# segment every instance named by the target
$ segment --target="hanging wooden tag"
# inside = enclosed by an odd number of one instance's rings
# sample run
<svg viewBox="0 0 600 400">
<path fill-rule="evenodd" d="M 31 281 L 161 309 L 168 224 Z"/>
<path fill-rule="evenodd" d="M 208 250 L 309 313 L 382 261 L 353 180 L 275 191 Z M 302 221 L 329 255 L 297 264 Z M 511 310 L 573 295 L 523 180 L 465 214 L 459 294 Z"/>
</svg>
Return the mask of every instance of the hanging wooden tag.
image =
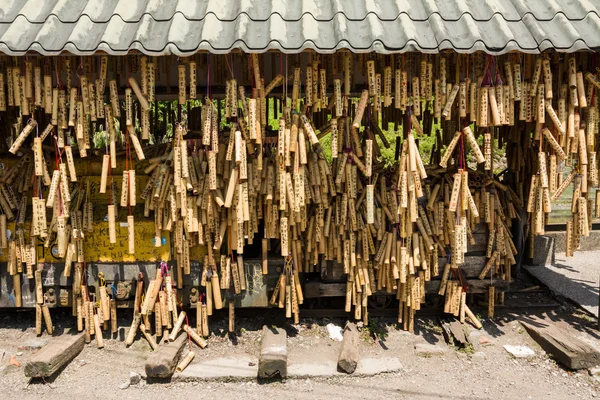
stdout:
<svg viewBox="0 0 600 400">
<path fill-rule="evenodd" d="M 136 96 L 140 105 L 143 111 L 149 111 L 150 107 L 148 101 L 142 92 L 137 82 L 134 77 L 129 77 L 128 82 Z M 120 109 L 118 114 L 114 112 L 115 117 L 120 118 Z M 112 89 L 111 91 L 111 97 L 112 95 Z M 113 106 L 113 112 L 114 110 L 114 104 Z M 115 88 L 116 91 L 116 85 Z"/>
<path fill-rule="evenodd" d="M 187 100 L 186 95 L 186 69 L 184 64 L 180 64 L 179 66 L 178 64 L 178 85 L 179 89 L 178 98 L 179 104 L 181 105 L 185 104 Z"/>
<path fill-rule="evenodd" d="M 129 205 L 134 207 L 137 203 L 136 195 L 136 180 L 135 169 L 134 171 L 133 169 L 128 171 L 128 177 L 127 181 L 129 189 L 128 192 Z"/>
<path fill-rule="evenodd" d="M 546 128 L 545 127 L 542 131 L 543 136 L 544 136 L 555 152 L 559 159 L 564 160 L 567 158 L 565 153 L 550 131 Z"/>
<path fill-rule="evenodd" d="M 112 244 L 116 243 L 116 231 L 115 210 L 115 206 L 113 205 L 109 205 L 108 208 L 108 220 L 109 238 L 109 242 Z"/>
<path fill-rule="evenodd" d="M 9 150 L 10 153 L 15 154 L 16 154 L 17 151 L 21 146 L 32 130 L 36 127 L 37 123 L 34 119 L 31 119 L 23 129 L 17 138 L 13 143 Z"/>
<path fill-rule="evenodd" d="M 456 212 L 458 206 L 460 189 L 461 189 L 461 174 L 459 169 L 459 173 L 454 174 L 454 180 L 451 197 L 450 201 L 449 210 L 452 212 Z"/>
<path fill-rule="evenodd" d="M 467 126 L 462 130 L 465 135 L 473 152 L 474 152 L 477 163 L 483 163 L 485 162 L 485 158 L 481 151 L 481 150 L 476 140 L 472 131 L 469 126 Z"/>
<path fill-rule="evenodd" d="M 444 154 L 440 163 L 440 164 L 443 168 L 447 168 L 447 164 L 450 159 L 455 148 L 462 133 L 460 131 L 456 131 L 454 135 L 452 140 L 448 146 L 445 153 Z"/>
<path fill-rule="evenodd" d="M 460 84 L 454 84 L 452 89 L 447 99 L 446 103 L 442 112 L 442 116 L 446 118 L 448 118 L 450 114 L 451 109 L 455 99 L 458 93 L 460 88 Z"/>
<path fill-rule="evenodd" d="M 359 128 L 360 127 L 364 112 L 366 108 L 369 97 L 369 91 L 367 90 L 363 90 L 358 104 L 353 122 L 352 126 L 355 128 Z"/>
<path fill-rule="evenodd" d="M 489 87 L 480 87 L 479 90 L 478 113 L 478 126 L 485 127 L 489 127 L 488 113 L 489 113 L 488 109 L 489 99 Z"/>
<path fill-rule="evenodd" d="M 108 171 L 109 167 L 110 157 L 108 154 L 104 154 L 103 157 L 101 176 L 100 184 L 99 193 L 106 193 L 106 189 L 108 176 Z"/>
<path fill-rule="evenodd" d="M 538 157 L 540 176 L 540 186 L 543 188 L 548 188 L 548 181 L 547 170 L 546 155 L 543 151 L 538 153 Z"/>
</svg>

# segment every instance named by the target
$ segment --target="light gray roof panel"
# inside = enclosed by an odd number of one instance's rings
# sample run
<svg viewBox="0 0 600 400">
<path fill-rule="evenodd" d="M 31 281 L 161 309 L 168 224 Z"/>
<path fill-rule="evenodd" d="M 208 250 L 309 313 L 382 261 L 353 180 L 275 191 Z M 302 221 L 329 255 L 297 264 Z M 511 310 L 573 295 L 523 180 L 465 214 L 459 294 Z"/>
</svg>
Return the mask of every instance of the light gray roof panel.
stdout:
<svg viewBox="0 0 600 400">
<path fill-rule="evenodd" d="M 435 52 L 451 49 L 461 52 L 485 51 L 494 54 L 518 51 L 536 53 L 550 49 L 568 51 L 600 49 L 600 0 L 304 0 L 300 1 L 266 0 L 3 0 L 0 9 L 0 52 L 12 55 L 22 55 L 29 51 L 52 55 L 68 52 L 84 55 L 101 51 L 117 55 L 138 51 L 151 55 L 174 54 L 184 56 L 200 51 L 226 53 L 235 50 L 262 52 L 275 49 L 290 53 L 311 49 L 326 53 L 345 48 L 357 52 L 375 51 L 389 53 L 412 51 Z"/>
</svg>

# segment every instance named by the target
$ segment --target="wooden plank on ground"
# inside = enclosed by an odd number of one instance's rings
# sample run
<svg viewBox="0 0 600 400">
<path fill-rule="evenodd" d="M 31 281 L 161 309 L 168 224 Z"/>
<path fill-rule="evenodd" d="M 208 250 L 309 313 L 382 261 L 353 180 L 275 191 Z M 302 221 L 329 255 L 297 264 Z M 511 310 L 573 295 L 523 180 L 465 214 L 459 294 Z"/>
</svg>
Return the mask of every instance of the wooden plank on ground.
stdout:
<svg viewBox="0 0 600 400">
<path fill-rule="evenodd" d="M 522 320 L 520 322 L 530 335 L 545 351 L 549 353 L 559 362 L 569 369 L 584 369 L 593 367 L 600 364 L 600 353 L 597 349 L 577 338 L 577 332 L 565 323 L 561 323 L 557 324 L 546 319 L 539 319 L 526 321 Z"/>
<path fill-rule="evenodd" d="M 258 379 L 265 379 L 280 378 L 285 379 L 287 376 L 287 334 L 284 329 L 276 327 L 270 327 L 265 325 L 263 328 L 261 344 L 261 349 L 258 368 Z"/>
<path fill-rule="evenodd" d="M 74 334 L 70 332 L 53 338 L 37 353 L 25 364 L 24 372 L 26 377 L 46 378 L 52 376 L 59 370 L 65 366 L 80 353 L 84 346 L 85 339 L 83 333 L 78 333 Z"/>
<path fill-rule="evenodd" d="M 181 334 L 174 341 L 160 347 L 148 357 L 145 366 L 146 375 L 150 378 L 170 378 L 174 372 L 182 352 L 183 348 L 187 341 L 187 334 Z"/>
<path fill-rule="evenodd" d="M 448 343 L 462 348 L 466 346 L 468 342 L 468 340 L 463 329 L 463 325 L 458 320 L 454 319 L 450 320 L 445 318 L 441 323 L 444 334 Z"/>
<path fill-rule="evenodd" d="M 355 371 L 359 360 L 359 333 L 356 324 L 349 322 L 346 326 L 344 332 L 343 339 L 338 360 L 338 370 L 350 374 Z"/>
</svg>

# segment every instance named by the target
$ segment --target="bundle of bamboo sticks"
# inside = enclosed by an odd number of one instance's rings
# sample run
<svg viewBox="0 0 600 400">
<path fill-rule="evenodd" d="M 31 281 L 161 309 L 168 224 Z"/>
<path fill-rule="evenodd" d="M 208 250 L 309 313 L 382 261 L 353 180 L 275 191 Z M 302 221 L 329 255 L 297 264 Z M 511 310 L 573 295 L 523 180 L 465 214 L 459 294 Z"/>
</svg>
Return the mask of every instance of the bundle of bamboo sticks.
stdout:
<svg viewBox="0 0 600 400">
<path fill-rule="evenodd" d="M 18 293 L 24 265 L 27 279 L 33 279 L 43 260 L 37 245 L 42 242 L 47 249 L 56 241 L 58 256 L 65 259 L 65 275 L 72 277 L 73 311 L 92 327 L 96 316 L 101 327 L 109 318 L 102 306 L 90 310 L 89 304 L 105 304 L 111 293 L 89 298 L 86 279 L 85 238 L 94 225 L 90 183 L 75 169 L 74 156 L 88 157 L 94 136 L 103 138 L 100 193 L 110 193 L 107 211 L 109 242 L 115 244 L 118 207 L 127 208 L 128 253 L 135 254 L 135 228 L 132 210 L 142 198 L 145 217 L 155 217 L 154 245 L 159 246 L 166 231 L 173 237 L 176 273 L 158 272 L 134 321 L 134 334 L 141 323 L 147 333 L 151 324 L 146 315 L 156 313 L 156 332 L 173 329 L 180 315 L 169 306 L 191 268 L 190 247 L 203 245 L 207 250 L 202 267 L 197 334 L 208 333 L 208 316 L 227 302 L 234 331 L 234 297 L 248 288 L 243 249 L 260 239 L 263 252 L 263 274 L 268 272 L 269 249 L 286 260 L 270 300 L 297 322 L 303 297 L 300 273 L 319 272 L 323 260 L 342 264 L 347 275 L 346 310 L 367 322 L 369 297 L 378 292 L 395 293 L 400 303 L 399 319 L 411 330 L 414 312 L 425 300 L 425 282 L 442 272 L 439 294 L 446 296 L 445 310 L 461 317 L 469 314 L 459 270 L 476 225 L 483 222 L 488 238 L 480 279 L 491 275 L 509 281 L 517 250 L 511 235 L 512 220 L 524 220 L 523 208 L 529 213 L 524 235 L 530 237 L 529 255 L 533 256 L 533 235 L 542 234 L 553 205 L 572 183 L 571 219 L 567 224 L 567 255 L 571 255 L 591 229 L 592 216 L 600 216 L 598 181 L 597 135 L 600 81 L 586 54 L 539 56 L 511 54 L 500 58 L 482 55 L 354 55 L 342 51 L 330 56 L 310 54 L 290 70 L 291 96 L 285 74 L 265 79 L 261 57 L 255 54 L 243 59 L 251 78 L 231 74 L 225 83 L 225 102 L 209 96 L 202 101 L 200 136 L 190 137 L 184 120 L 174 124 L 172 141 L 164 154 L 147 160 L 148 184 L 138 194 L 133 152 L 138 161 L 146 159 L 141 143 L 150 137 L 150 110 L 156 101 L 157 60 L 141 56 L 128 71 L 125 90 L 118 79 L 118 61 L 109 78 L 109 57 L 100 57 L 96 72 L 89 57 L 83 57 L 75 75 L 70 57 L 60 58 L 56 83 L 49 67 L 31 60 L 15 61 L 0 74 L 0 112 L 18 111 L 9 151 L 21 159 L 0 174 L 0 245 L 8 250 L 8 269 Z M 206 66 L 187 60 L 177 67 L 179 105 L 197 99 L 198 70 Z M 392 168 L 384 168 L 382 150 L 391 146 L 385 134 L 391 121 L 399 128 Z M 271 127 L 268 118 L 269 98 L 280 85 L 284 88 L 281 114 Z M 433 133 L 435 122 L 441 126 L 428 164 L 418 142 Z M 125 146 L 127 162 L 119 192 L 113 178 L 121 146 Z M 498 152 L 506 143 L 506 174 L 500 179 Z M 362 77 L 354 75 L 355 66 L 366 77 L 357 103 L 351 97 Z M 49 142 L 56 161 L 52 172 L 47 163 Z M 438 256 L 450 257 L 443 271 L 438 271 Z M 321 144 L 328 135 L 331 143 L 331 159 Z M 7 225 L 15 220 L 14 236 L 6 237 Z M 490 303 L 503 299 L 491 286 Z M 31 191 L 31 213 L 26 205 Z"/>
</svg>

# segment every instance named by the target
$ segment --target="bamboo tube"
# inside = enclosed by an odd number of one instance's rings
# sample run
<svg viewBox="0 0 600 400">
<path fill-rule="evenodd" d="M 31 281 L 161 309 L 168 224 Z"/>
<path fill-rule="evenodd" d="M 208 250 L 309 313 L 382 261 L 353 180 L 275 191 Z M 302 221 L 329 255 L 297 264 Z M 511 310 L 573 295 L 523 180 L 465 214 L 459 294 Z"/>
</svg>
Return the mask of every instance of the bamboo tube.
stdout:
<svg viewBox="0 0 600 400">
<path fill-rule="evenodd" d="M 352 125 L 355 129 L 360 127 L 362 118 L 368 101 L 369 95 L 369 91 L 367 90 L 363 90 L 357 107 L 355 116 Z"/>
<path fill-rule="evenodd" d="M 186 324 L 184 326 L 183 324 L 183 329 L 192 340 L 201 348 L 206 348 L 207 344 L 206 340 L 201 337 L 190 327 Z"/>
<path fill-rule="evenodd" d="M 36 335 L 39 336 L 42 334 L 42 328 L 43 330 L 42 323 L 42 307 L 40 304 L 36 304 L 36 320 L 35 327 Z"/>
<path fill-rule="evenodd" d="M 475 327 L 476 329 L 480 329 L 483 327 L 481 323 L 478 318 L 477 318 L 466 304 L 464 306 L 465 313 Z"/>
<path fill-rule="evenodd" d="M 490 286 L 489 288 L 488 286 L 488 318 L 493 318 L 494 316 L 495 295 L 495 288 L 494 286 Z"/>
<path fill-rule="evenodd" d="M 134 217 L 133 215 L 129 215 L 127 216 L 128 238 L 128 250 L 129 254 L 135 254 L 135 234 L 134 221 Z"/>
<path fill-rule="evenodd" d="M 127 129 L 132 143 L 137 156 L 138 160 L 144 160 L 145 156 L 139 140 L 133 129 L 130 125 Z"/>
<path fill-rule="evenodd" d="M 31 119 L 23 129 L 17 138 L 13 143 L 9 150 L 10 153 L 15 154 L 16 154 L 17 150 L 20 148 L 24 141 L 33 129 L 34 128 L 36 127 L 37 123 L 35 120 Z"/>
<path fill-rule="evenodd" d="M 104 343 L 101 329 L 100 328 L 100 324 L 98 314 L 94 314 L 93 317 L 93 322 L 95 329 L 95 336 L 98 348 L 102 348 L 104 347 Z"/>
<path fill-rule="evenodd" d="M 457 208 L 458 204 L 460 188 L 461 188 L 461 174 L 459 170 L 459 173 L 454 174 L 454 180 L 451 197 L 450 202 L 449 209 L 451 212 L 455 212 Z"/>
<path fill-rule="evenodd" d="M 581 72 L 577 72 L 576 75 L 576 82 L 578 97 L 578 103 L 580 108 L 586 108 L 587 106 L 587 101 L 585 92 L 585 88 L 583 80 L 583 73 Z"/>
<path fill-rule="evenodd" d="M 184 322 L 186 317 L 186 313 L 185 311 L 181 311 L 174 325 L 170 335 L 169 336 L 169 342 L 173 342 L 177 336 Z"/>
<path fill-rule="evenodd" d="M 488 91 L 489 105 L 492 117 L 492 125 L 497 126 L 503 125 L 502 124 L 500 117 L 496 95 L 495 89 L 492 85 L 492 87 L 488 87 Z"/>
<path fill-rule="evenodd" d="M 567 157 L 565 153 L 550 131 L 546 128 L 542 129 L 542 133 L 548 142 L 556 153 L 556 154 L 561 160 L 565 160 Z"/>
<path fill-rule="evenodd" d="M 478 163 L 483 163 L 485 162 L 485 158 L 482 153 L 480 148 L 476 141 L 472 131 L 471 130 L 469 126 L 467 126 L 462 130 L 465 135 L 473 152 Z"/>
<path fill-rule="evenodd" d="M 52 89 L 52 98 L 51 103 L 52 107 L 51 120 L 52 125 L 56 126 L 58 125 L 59 105 L 59 90 L 57 89 Z"/>
<path fill-rule="evenodd" d="M 43 317 L 47 333 L 50 335 L 54 334 L 53 333 L 53 325 L 49 309 L 47 305 L 46 304 L 42 304 L 41 306 L 42 312 Z"/>
<path fill-rule="evenodd" d="M 141 318 L 141 314 L 139 314 L 135 313 L 135 308 L 134 310 L 134 314 L 135 314 L 133 319 L 132 324 L 128 332 L 128 335 L 126 339 L 126 346 L 130 346 L 133 342 L 135 338 Z"/>
<path fill-rule="evenodd" d="M 83 300 L 79 295 L 75 301 L 76 312 L 77 320 L 77 331 L 81 332 L 82 330 L 83 332 Z"/>
<path fill-rule="evenodd" d="M 216 267 L 213 271 L 213 275 L 211 277 L 211 283 L 213 296 L 213 300 L 215 308 L 216 309 L 222 309 L 221 290 L 219 284 L 219 278 L 216 272 Z"/>
<path fill-rule="evenodd" d="M 116 231 L 115 210 L 115 206 L 113 205 L 109 205 L 108 208 L 108 222 L 109 238 L 109 242 L 112 243 L 116 243 Z"/>
<path fill-rule="evenodd" d="M 110 315 L 111 329 L 111 333 L 115 333 L 118 331 L 117 314 L 117 305 L 116 298 L 115 300 L 114 298 L 110 300 Z"/>
<path fill-rule="evenodd" d="M 6 236 L 7 221 L 7 217 L 5 214 L 1 214 L 3 215 L 0 215 L 0 248 L 4 249 L 8 247 L 7 234 Z"/>
<path fill-rule="evenodd" d="M 129 77 L 128 79 L 129 85 L 130 85 L 138 100 L 143 111 L 144 111 L 146 112 L 150 110 L 148 101 L 142 92 L 136 81 L 134 77 Z M 115 117 L 120 117 L 120 112 L 118 115 L 115 111 Z M 113 82 L 112 80 L 111 83 Z"/>
<path fill-rule="evenodd" d="M 456 82 L 453 86 L 451 91 L 447 99 L 446 103 L 442 112 L 442 116 L 446 118 L 449 117 L 450 112 L 455 99 L 459 91 L 460 87 L 461 86 L 457 83 Z"/>
<path fill-rule="evenodd" d="M 123 171 L 122 181 L 121 196 L 120 203 L 121 207 L 127 207 L 128 203 L 128 191 L 129 185 L 128 181 L 129 175 L 129 171 Z"/>
<path fill-rule="evenodd" d="M 40 270 L 36 270 L 35 273 L 35 278 L 36 298 L 36 303 L 42 305 L 44 302 L 43 290 L 42 285 L 42 271 Z"/>
<path fill-rule="evenodd" d="M 184 64 L 180 64 L 179 66 L 178 64 L 178 82 L 179 88 L 178 99 L 179 105 L 183 105 L 187 102 L 186 89 L 186 69 Z"/>
<path fill-rule="evenodd" d="M 146 326 L 142 323 L 139 326 L 141 332 L 148 342 L 151 347 L 153 351 L 157 349 L 158 345 L 155 340 L 148 332 L 148 330 Z"/>
<path fill-rule="evenodd" d="M 229 333 L 231 333 L 235 332 L 235 305 L 233 301 L 229 301 L 228 304 L 228 312 L 229 310 L 228 317 L 228 329 Z"/>
<path fill-rule="evenodd" d="M 22 307 L 21 284 L 21 274 L 16 272 L 13 276 L 13 283 L 15 307 L 20 308 Z"/>
<path fill-rule="evenodd" d="M 202 330 L 198 333 L 203 337 L 208 337 L 209 335 L 208 314 L 208 309 L 206 304 L 202 304 L 201 309 L 201 320 Z"/>
<path fill-rule="evenodd" d="M 176 368 L 176 372 L 182 372 L 190 363 L 194 358 L 195 357 L 195 353 L 193 351 L 189 351 L 185 357 L 179 362 Z"/>
<path fill-rule="evenodd" d="M 566 133 L 566 129 L 565 128 L 556 114 L 552 106 L 551 102 L 547 102 L 545 105 L 546 109 L 546 111 L 550 117 L 555 126 L 562 134 Z"/>
<path fill-rule="evenodd" d="M 566 238 L 565 242 L 566 248 L 566 256 L 569 257 L 573 256 L 573 237 L 574 235 L 573 230 L 574 224 L 573 226 L 573 221 L 570 220 L 566 222 Z"/>
<path fill-rule="evenodd" d="M 106 189 L 108 176 L 108 172 L 110 160 L 110 156 L 106 153 L 103 157 L 100 185 L 99 192 L 102 193 L 106 193 Z"/>
<path fill-rule="evenodd" d="M 452 140 L 448 146 L 440 163 L 440 164 L 443 168 L 447 168 L 447 163 L 452 155 L 453 152 L 459 140 L 462 133 L 460 131 L 456 131 Z"/>
<path fill-rule="evenodd" d="M 72 182 L 76 182 L 77 180 L 76 172 L 71 146 L 64 145 L 64 151 L 66 156 L 67 162 L 67 166 L 69 171 L 70 181 Z M 41 148 L 40 150 L 40 155 L 41 153 Z M 40 162 L 42 163 L 41 159 Z M 41 147 L 41 142 L 40 145 Z"/>
</svg>

